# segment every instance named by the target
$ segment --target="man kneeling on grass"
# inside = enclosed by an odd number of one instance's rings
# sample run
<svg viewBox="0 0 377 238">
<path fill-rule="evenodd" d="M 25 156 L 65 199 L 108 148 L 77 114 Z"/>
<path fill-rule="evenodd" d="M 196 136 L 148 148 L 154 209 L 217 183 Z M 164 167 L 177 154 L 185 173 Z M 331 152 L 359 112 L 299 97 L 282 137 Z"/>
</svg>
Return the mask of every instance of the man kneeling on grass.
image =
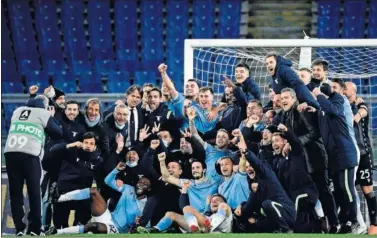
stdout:
<svg viewBox="0 0 377 238">
<path fill-rule="evenodd" d="M 173 212 L 167 212 L 166 214 L 159 222 L 156 226 L 150 228 L 140 227 L 137 228 L 138 233 L 159 233 L 166 232 L 171 227 L 173 223 L 177 224 L 183 233 L 191 232 L 194 233 L 200 232 L 205 233 L 231 233 L 233 224 L 233 215 L 230 207 L 226 204 L 226 200 L 221 194 L 215 194 L 209 197 L 207 204 L 210 209 L 203 214 L 196 209 L 188 205 L 189 201 L 187 191 L 190 185 L 189 181 L 182 186 L 182 194 L 180 198 L 180 206 L 183 207 L 184 216 Z"/>
<path fill-rule="evenodd" d="M 69 192 L 60 196 L 57 202 L 62 202 L 74 200 L 80 200 L 91 199 L 91 212 L 92 218 L 90 222 L 85 225 L 75 226 L 57 230 L 55 227 L 51 227 L 49 231 L 45 234 L 75 234 L 92 232 L 93 233 L 111 234 L 116 233 L 127 233 L 130 228 L 134 226 L 137 221 L 141 216 L 147 200 L 147 193 L 149 193 L 151 189 L 151 184 L 149 179 L 145 177 L 141 177 L 137 183 L 135 188 L 126 184 L 117 184 L 116 180 L 116 176 L 119 172 L 124 170 L 127 166 L 121 161 L 117 166 L 105 179 L 105 183 L 112 188 L 122 193 L 121 197 L 115 209 L 111 214 L 105 201 L 96 188 L 88 188 Z"/>
</svg>

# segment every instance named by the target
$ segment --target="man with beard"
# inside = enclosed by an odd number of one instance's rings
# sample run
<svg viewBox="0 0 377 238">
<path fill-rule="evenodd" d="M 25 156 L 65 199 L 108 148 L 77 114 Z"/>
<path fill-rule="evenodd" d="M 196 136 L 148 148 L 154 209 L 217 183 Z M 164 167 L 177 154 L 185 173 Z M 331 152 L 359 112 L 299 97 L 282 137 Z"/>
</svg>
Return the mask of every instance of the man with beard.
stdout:
<svg viewBox="0 0 377 238">
<path fill-rule="evenodd" d="M 344 94 L 348 99 L 351 104 L 353 110 L 354 116 L 354 126 L 355 134 L 357 142 L 360 152 L 360 160 L 358 169 L 356 175 L 356 184 L 359 184 L 362 190 L 367 202 L 370 220 L 369 235 L 377 235 L 377 205 L 376 196 L 373 190 L 373 163 L 372 146 L 369 135 L 369 110 L 367 106 L 364 102 L 357 102 L 357 96 L 356 98 L 357 89 L 356 85 L 352 82 L 345 82 Z"/>
<path fill-rule="evenodd" d="M 45 154 L 42 160 L 42 167 L 46 172 L 41 186 L 42 190 L 43 203 L 42 212 L 42 224 L 46 231 L 49 226 L 51 218 L 51 213 L 49 201 L 53 192 L 56 188 L 56 182 L 58 178 L 61 165 L 63 158 L 58 155 L 54 155 L 50 152 L 50 148 L 54 145 L 62 142 L 63 141 L 70 143 L 81 140 L 82 137 L 85 132 L 85 127 L 76 120 L 79 113 L 79 102 L 71 100 L 66 103 L 66 106 L 64 112 L 61 116 L 57 118 L 60 125 L 61 125 L 63 132 L 63 136 L 62 140 L 53 140 L 50 138 L 47 140 L 45 148 Z"/>
<path fill-rule="evenodd" d="M 74 190 L 91 187 L 97 167 L 102 163 L 102 158 L 99 151 L 97 149 L 97 141 L 96 136 L 93 132 L 88 132 L 83 135 L 83 140 L 71 143 L 64 142 L 53 146 L 50 151 L 54 155 L 60 155 L 63 159 L 58 178 L 58 189 L 60 195 Z M 54 225 L 57 227 L 68 227 L 68 217 L 70 210 L 71 204 L 62 203 L 64 204 L 55 204 L 54 209 Z M 82 216 L 80 223 L 86 223 L 90 217 L 86 217 Z M 86 208 L 88 201 L 77 204 L 80 207 Z"/>
<path fill-rule="evenodd" d="M 253 127 L 254 131 L 259 131 L 260 133 L 263 129 L 264 124 L 262 120 L 263 118 L 263 107 L 261 102 L 257 100 L 251 100 L 247 105 L 247 111 L 246 109 L 247 117 L 247 118 L 241 122 L 238 128 L 238 129 L 242 130 L 244 127 L 248 125 L 248 123 L 251 119 L 251 117 L 255 118 L 252 120 L 258 120 L 254 123 Z"/>
<path fill-rule="evenodd" d="M 216 181 L 222 180 L 220 175 L 216 171 L 215 166 L 219 159 L 224 156 L 229 156 L 232 152 L 227 148 L 229 144 L 229 135 L 225 129 L 221 129 L 217 132 L 216 139 L 216 146 L 213 146 L 203 141 L 198 132 L 194 123 L 194 119 L 196 115 L 195 109 L 191 107 L 187 111 L 187 115 L 189 119 L 190 131 L 192 133 L 192 137 L 193 143 L 199 146 L 203 147 L 206 152 L 206 156 L 205 161 L 207 169 L 207 176 L 212 179 Z"/>
<path fill-rule="evenodd" d="M 64 115 L 65 103 L 66 102 L 65 97 L 65 93 L 61 90 L 52 86 L 50 86 L 45 89 L 44 90 L 44 94 L 49 100 L 49 105 L 54 107 L 55 109 L 55 113 L 54 117 L 58 119 L 60 119 L 60 117 Z M 35 97 L 38 91 L 39 87 L 37 85 L 33 85 L 29 87 L 30 98 L 31 97 Z"/>
<path fill-rule="evenodd" d="M 301 233 L 310 233 L 320 231 L 319 226 L 315 223 L 316 219 L 314 215 L 314 208 L 318 199 L 318 194 L 317 189 L 309 174 L 306 169 L 306 156 L 300 138 L 295 135 L 293 131 L 282 124 L 279 124 L 278 129 L 281 133 L 274 133 L 272 137 L 272 145 L 274 150 L 273 163 L 273 168 L 280 182 L 290 198 L 295 202 L 295 208 L 297 215 L 295 227 L 295 231 Z M 283 152 L 284 147 L 289 143 L 290 145 L 290 149 L 285 155 Z"/>
<path fill-rule="evenodd" d="M 129 110 L 127 106 L 122 104 L 116 106 L 113 113 L 107 116 L 104 123 L 104 127 L 109 140 L 109 147 L 111 152 L 112 152 L 117 148 L 116 137 L 120 135 L 124 138 L 127 138 L 127 126 L 128 122 L 127 119 L 129 115 Z"/>
<path fill-rule="evenodd" d="M 294 89 L 300 102 L 305 102 L 311 106 L 316 108 L 320 108 L 317 102 L 311 94 L 307 87 L 303 83 L 299 78 L 295 71 L 291 68 L 292 62 L 286 59 L 281 56 L 279 56 L 274 52 L 271 53 L 268 53 L 265 59 L 266 66 L 267 70 L 272 77 L 272 88 L 276 94 L 280 94 L 283 88 L 289 87 Z"/>
<path fill-rule="evenodd" d="M 105 179 L 106 184 L 122 194 L 120 199 L 114 211 L 110 213 L 105 201 L 100 194 L 95 188 L 87 188 L 80 190 L 75 190 L 60 196 L 58 200 L 60 202 L 89 199 L 91 200 L 91 212 L 92 218 L 90 222 L 85 225 L 75 226 L 57 230 L 54 228 L 49 231 L 49 234 L 55 234 L 59 235 L 68 234 L 79 234 L 91 232 L 97 234 L 103 234 L 126 233 L 137 223 L 138 218 L 142 213 L 145 207 L 147 200 L 147 195 L 151 190 L 151 183 L 148 178 L 142 177 L 139 179 L 135 187 L 124 184 L 117 184 L 115 179 L 117 174 L 125 169 L 126 165 L 121 161 L 117 166 Z"/>
<path fill-rule="evenodd" d="M 226 130 L 229 134 L 235 129 L 236 129 L 246 115 L 247 98 L 241 87 L 237 87 L 229 78 L 225 77 L 225 84 L 226 86 L 224 96 L 225 94 L 226 107 L 214 129 L 204 134 L 203 138 L 211 139 L 215 137 L 218 130 L 222 128 Z"/>
<path fill-rule="evenodd" d="M 263 120 L 264 122 L 264 127 L 266 127 L 270 125 L 273 125 L 273 121 L 276 115 L 276 112 L 273 110 L 269 110 L 265 112 Z"/>
<path fill-rule="evenodd" d="M 154 89 L 154 85 L 151 83 L 145 83 L 142 88 L 143 93 L 142 104 L 142 109 L 148 109 L 148 93 L 153 87 Z"/>
<path fill-rule="evenodd" d="M 187 85 L 185 87 L 185 97 L 176 90 L 173 83 L 167 74 L 167 65 L 161 64 L 158 68 L 161 74 L 163 81 L 164 85 L 168 88 L 172 99 L 168 104 L 174 115 L 177 120 L 183 120 L 184 124 L 183 123 L 182 130 L 187 126 L 186 108 L 190 107 L 190 106 L 195 108 L 199 116 L 195 119 L 196 126 L 201 133 L 205 133 L 213 129 L 218 121 L 219 120 L 218 109 L 213 106 L 214 94 L 212 88 L 204 87 L 199 90 L 199 84 L 193 79 L 188 81 Z"/>
<path fill-rule="evenodd" d="M 154 87 L 148 91 L 147 95 L 148 103 L 148 109 L 143 110 L 144 116 L 144 124 L 152 129 L 156 125 L 160 125 L 161 130 L 167 130 L 174 138 L 179 137 L 178 125 L 173 114 L 163 102 L 162 104 L 162 94 L 159 88 Z M 150 140 L 145 140 L 144 143 L 149 145 Z"/>
<path fill-rule="evenodd" d="M 257 158 L 252 152 L 247 150 L 247 145 L 241 133 L 237 133 L 240 142 L 237 145 L 241 152 L 255 171 L 255 177 L 252 186 L 252 192 L 248 198 L 247 202 L 238 207 L 235 211 L 235 215 L 239 216 L 242 219 L 246 219 L 246 229 L 248 232 L 265 233 L 269 232 L 290 233 L 295 223 L 296 215 L 294 203 L 292 201 L 288 196 L 278 179 L 276 175 L 266 161 L 259 157 Z"/>
<path fill-rule="evenodd" d="M 162 176 L 162 180 L 178 187 L 183 187 L 184 183 L 189 183 L 191 184 L 188 189 L 189 204 L 196 209 L 201 213 L 204 213 L 206 208 L 205 204 L 207 197 L 216 193 L 219 185 L 219 182 L 213 180 L 205 176 L 206 170 L 206 166 L 204 162 L 198 161 L 192 161 L 192 175 L 193 179 L 190 180 L 186 179 L 180 179 L 170 175 L 166 166 L 166 154 L 161 152 L 158 156 L 160 163 L 160 168 Z"/>
<path fill-rule="evenodd" d="M 268 99 L 269 99 L 268 103 L 264 105 L 263 110 L 264 113 L 269 110 L 272 110 L 273 108 L 273 99 L 275 95 L 275 93 L 272 88 L 271 84 L 269 84 L 268 87 Z"/>
<path fill-rule="evenodd" d="M 283 114 L 280 122 L 292 129 L 297 136 L 304 148 L 305 157 L 307 170 L 310 174 L 318 190 L 320 200 L 325 214 L 328 218 L 330 227 L 336 226 L 339 222 L 336 210 L 336 206 L 333 195 L 330 190 L 330 182 L 329 182 L 327 166 L 328 160 L 327 153 L 318 129 L 318 124 L 315 113 L 311 113 L 305 110 L 300 113 L 298 110 L 298 103 L 295 91 L 290 88 L 286 88 L 281 91 Z"/>
<path fill-rule="evenodd" d="M 147 221 L 151 220 L 151 225 L 155 225 L 164 215 L 167 211 L 180 212 L 179 203 L 179 199 L 180 193 L 177 187 L 173 185 L 161 181 L 161 174 L 155 168 L 154 164 L 158 162 L 155 158 L 157 154 L 157 151 L 162 152 L 164 151 L 160 146 L 161 143 L 160 140 L 152 140 L 150 146 L 140 163 L 140 166 L 143 168 L 145 176 L 149 178 L 152 184 L 152 188 L 154 192 L 152 196 L 148 200 L 145 211 L 141 219 Z M 181 177 L 182 171 L 182 167 L 178 161 L 170 161 L 167 167 L 169 174 L 177 178 Z M 147 223 L 141 223 L 139 224 L 145 227 Z"/>
<path fill-rule="evenodd" d="M 342 232 L 346 233 L 355 232 L 358 226 L 357 217 L 357 210 L 354 179 L 355 169 L 357 165 L 357 148 L 350 134 L 345 116 L 344 105 L 344 98 L 340 94 L 331 91 L 331 88 L 329 84 L 323 83 L 321 89 L 315 88 L 313 92 L 321 106 L 321 109 L 318 114 L 318 121 L 321 135 L 328 154 L 328 167 L 333 179 L 335 192 L 339 194 L 341 199 L 339 202 L 341 209 L 341 213 L 339 217 L 343 223 Z M 310 106 L 309 111 L 317 111 Z"/>
</svg>

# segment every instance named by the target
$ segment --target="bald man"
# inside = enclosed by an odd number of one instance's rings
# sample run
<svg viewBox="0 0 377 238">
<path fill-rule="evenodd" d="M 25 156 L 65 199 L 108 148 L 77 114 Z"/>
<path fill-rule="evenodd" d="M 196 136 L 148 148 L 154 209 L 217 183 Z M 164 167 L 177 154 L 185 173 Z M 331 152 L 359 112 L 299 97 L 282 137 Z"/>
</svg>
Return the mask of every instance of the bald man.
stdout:
<svg viewBox="0 0 377 238">
<path fill-rule="evenodd" d="M 369 235 L 377 235 L 377 201 L 376 196 L 373 190 L 373 178 L 372 173 L 373 161 L 372 148 L 370 138 L 368 133 L 370 128 L 368 128 L 369 122 L 368 107 L 364 102 L 360 102 L 360 100 L 357 96 L 357 89 L 356 85 L 352 82 L 346 82 L 344 90 L 343 89 L 344 94 L 348 99 L 351 105 L 353 111 L 354 117 L 354 125 L 355 135 L 360 152 L 360 160 L 359 165 L 356 176 L 356 184 L 360 185 L 365 197 L 367 201 L 368 208 L 371 224 L 369 231 Z"/>
</svg>

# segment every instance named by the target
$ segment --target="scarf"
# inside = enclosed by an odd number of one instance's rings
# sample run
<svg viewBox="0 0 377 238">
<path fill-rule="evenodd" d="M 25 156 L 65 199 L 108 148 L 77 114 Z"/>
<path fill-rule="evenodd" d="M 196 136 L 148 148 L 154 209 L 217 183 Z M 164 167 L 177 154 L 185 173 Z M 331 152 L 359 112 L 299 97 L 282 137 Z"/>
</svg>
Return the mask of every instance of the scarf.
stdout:
<svg viewBox="0 0 377 238">
<path fill-rule="evenodd" d="M 88 126 L 89 128 L 90 126 L 90 128 L 95 126 L 99 123 L 101 116 L 102 115 L 98 115 L 93 122 L 89 120 L 86 113 L 85 114 L 85 121 Z"/>
</svg>

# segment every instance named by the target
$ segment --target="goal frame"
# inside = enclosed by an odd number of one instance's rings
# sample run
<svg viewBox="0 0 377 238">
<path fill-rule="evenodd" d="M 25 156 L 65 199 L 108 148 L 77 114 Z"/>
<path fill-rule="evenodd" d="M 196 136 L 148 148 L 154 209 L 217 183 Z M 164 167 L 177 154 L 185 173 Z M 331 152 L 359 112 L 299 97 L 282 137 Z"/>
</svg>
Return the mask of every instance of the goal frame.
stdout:
<svg viewBox="0 0 377 238">
<path fill-rule="evenodd" d="M 338 47 L 377 47 L 377 39 L 315 39 L 309 38 L 311 39 L 186 39 L 184 43 L 184 84 L 186 84 L 189 79 L 194 77 L 194 49 L 200 47 L 237 47 L 241 48 L 252 47 Z"/>
</svg>

